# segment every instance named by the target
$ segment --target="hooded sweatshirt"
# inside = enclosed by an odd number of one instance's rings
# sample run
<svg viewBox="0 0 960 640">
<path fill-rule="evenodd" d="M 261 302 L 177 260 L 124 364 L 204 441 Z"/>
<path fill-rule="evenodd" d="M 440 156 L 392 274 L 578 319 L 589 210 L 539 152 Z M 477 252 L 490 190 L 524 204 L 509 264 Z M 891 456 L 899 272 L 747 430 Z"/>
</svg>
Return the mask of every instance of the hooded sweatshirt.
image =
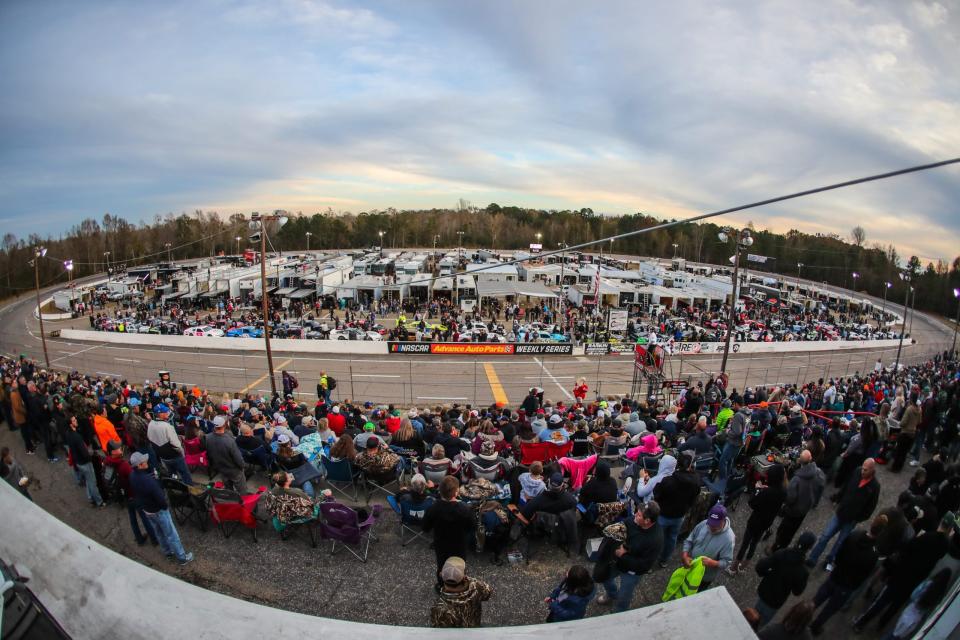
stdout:
<svg viewBox="0 0 960 640">
<path fill-rule="evenodd" d="M 479 627 L 481 625 L 482 603 L 490 598 L 492 591 L 489 585 L 482 581 L 472 578 L 466 577 L 461 585 L 453 588 L 445 586 L 439 593 L 438 600 L 431 609 L 431 626 L 445 628 Z"/>
<path fill-rule="evenodd" d="M 532 499 L 541 493 L 545 490 L 545 484 L 542 478 L 535 478 L 529 473 L 524 473 L 519 476 L 519 480 L 523 494 L 526 500 Z"/>
<path fill-rule="evenodd" d="M 665 479 L 673 474 L 677 464 L 676 458 L 668 454 L 661 459 L 657 474 L 643 485 L 637 487 L 637 493 L 638 497 L 646 502 L 652 498 L 653 492 L 657 485 Z"/>
<path fill-rule="evenodd" d="M 630 460 L 635 462 L 639 459 L 641 455 L 657 455 L 662 450 L 658 443 L 656 435 L 652 434 L 646 434 L 641 439 L 641 445 L 627 450 L 625 455 Z"/>
<path fill-rule="evenodd" d="M 735 537 L 729 518 L 727 518 L 722 529 L 715 534 L 710 529 L 706 519 L 697 524 L 683 543 L 683 550 L 693 559 L 703 556 L 719 561 L 719 567 L 706 567 L 703 580 L 709 582 L 713 581 L 718 572 L 725 569 L 732 560 L 735 544 Z"/>
<path fill-rule="evenodd" d="M 825 483 L 825 479 L 822 473 L 813 462 L 800 467 L 788 484 L 786 499 L 784 505 L 784 515 L 797 518 L 805 516 L 808 511 L 817 505 L 821 496 Z"/>
</svg>

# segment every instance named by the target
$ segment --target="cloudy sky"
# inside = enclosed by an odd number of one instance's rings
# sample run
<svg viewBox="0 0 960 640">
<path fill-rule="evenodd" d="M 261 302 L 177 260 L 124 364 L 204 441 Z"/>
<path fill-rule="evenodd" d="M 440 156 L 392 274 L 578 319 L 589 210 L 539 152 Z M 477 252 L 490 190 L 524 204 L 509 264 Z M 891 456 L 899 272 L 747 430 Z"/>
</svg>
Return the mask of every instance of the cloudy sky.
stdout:
<svg viewBox="0 0 960 640">
<path fill-rule="evenodd" d="M 640 211 L 677 218 L 845 179 L 960 155 L 960 5 L 946 0 L 797 2 L 552 2 L 523 1 L 339 3 L 333 0 L 203 0 L 144 3 L 6 0 L 0 6 L 0 222 L 16 234 L 61 232 L 83 217 L 109 212 L 137 220 L 197 208 L 229 212 L 282 208 L 307 211 L 454 206 L 458 199 L 547 208 L 581 208 L 613 213 Z M 952 260 L 960 247 L 960 167 L 952 167 L 750 212 L 730 220 L 778 230 L 847 233 L 857 223 L 867 228 L 868 242 L 895 243 L 903 253 Z"/>
</svg>

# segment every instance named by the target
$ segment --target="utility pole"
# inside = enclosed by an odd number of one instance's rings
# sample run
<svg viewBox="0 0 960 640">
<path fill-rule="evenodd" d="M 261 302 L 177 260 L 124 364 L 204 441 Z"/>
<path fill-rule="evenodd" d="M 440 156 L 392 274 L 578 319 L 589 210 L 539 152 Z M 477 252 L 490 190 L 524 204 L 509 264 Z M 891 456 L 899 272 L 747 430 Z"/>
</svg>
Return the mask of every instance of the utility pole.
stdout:
<svg viewBox="0 0 960 640">
<path fill-rule="evenodd" d="M 899 370 L 899 366 L 904 336 L 907 325 L 907 320 L 908 302 L 911 289 L 910 282 L 911 281 L 910 276 L 902 273 L 900 275 L 901 279 L 905 281 L 906 285 L 905 290 L 905 296 L 903 306 L 903 312 L 900 335 L 895 365 L 894 368 L 894 375 L 896 375 Z"/>
<path fill-rule="evenodd" d="M 36 304 L 42 344 L 46 366 L 48 370 L 50 367 L 50 363 L 45 335 L 43 320 L 43 315 L 40 302 L 39 277 L 39 259 L 45 256 L 47 252 L 46 247 L 38 246 L 34 251 L 34 257 L 33 264 L 35 272 L 35 284 Z"/>
<path fill-rule="evenodd" d="M 954 296 L 958 299 L 958 303 L 953 340 L 950 352 L 951 360 L 954 356 L 957 342 L 958 328 L 960 328 L 960 288 L 954 288 L 953 291 Z"/>
<path fill-rule="evenodd" d="M 748 228 L 738 231 L 726 229 L 719 233 L 719 239 L 723 242 L 733 239 L 735 248 L 732 297 L 728 319 L 721 368 L 721 374 L 725 374 L 729 353 L 732 335 L 735 328 L 736 305 L 738 300 L 739 270 L 739 259 L 742 247 L 750 247 L 753 243 L 753 239 Z"/>
<path fill-rule="evenodd" d="M 266 238 L 267 228 L 265 223 L 269 221 L 277 221 L 280 227 L 289 219 L 278 212 L 270 216 L 262 215 L 256 212 L 251 215 L 251 227 L 259 230 L 250 236 L 251 241 L 259 240 L 260 248 L 260 265 L 263 324 L 263 333 L 268 366 L 268 375 L 273 396 L 277 396 L 277 391 L 270 338 L 270 313 L 267 289 L 266 270 Z M 279 263 L 278 265 L 278 287 L 279 285 Z"/>
</svg>

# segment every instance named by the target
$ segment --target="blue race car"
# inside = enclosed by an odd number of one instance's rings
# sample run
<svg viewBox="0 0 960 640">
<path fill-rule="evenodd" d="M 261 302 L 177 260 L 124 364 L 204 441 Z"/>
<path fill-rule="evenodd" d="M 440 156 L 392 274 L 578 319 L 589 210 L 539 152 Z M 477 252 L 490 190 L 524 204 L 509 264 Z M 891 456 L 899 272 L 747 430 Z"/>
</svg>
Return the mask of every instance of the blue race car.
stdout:
<svg viewBox="0 0 960 640">
<path fill-rule="evenodd" d="M 225 332 L 226 337 L 255 338 L 263 338 L 263 330 L 253 326 L 243 326 L 229 329 Z"/>
</svg>

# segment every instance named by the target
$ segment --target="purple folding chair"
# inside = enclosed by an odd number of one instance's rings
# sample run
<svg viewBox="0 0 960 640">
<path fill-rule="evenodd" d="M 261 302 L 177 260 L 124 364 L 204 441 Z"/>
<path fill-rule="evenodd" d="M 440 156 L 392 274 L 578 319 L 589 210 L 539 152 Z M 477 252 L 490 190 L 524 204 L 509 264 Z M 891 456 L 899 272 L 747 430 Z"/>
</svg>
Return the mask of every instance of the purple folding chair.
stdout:
<svg viewBox="0 0 960 640">
<path fill-rule="evenodd" d="M 365 563 L 368 556 L 370 541 L 374 539 L 373 528 L 379 518 L 382 509 L 382 505 L 373 505 L 367 518 L 361 522 L 357 511 L 339 503 L 333 502 L 322 502 L 320 506 L 321 515 L 320 532 L 323 538 L 332 540 L 331 555 L 335 553 L 338 541 L 359 560 Z M 359 548 L 355 550 L 350 545 L 355 545 Z"/>
</svg>

